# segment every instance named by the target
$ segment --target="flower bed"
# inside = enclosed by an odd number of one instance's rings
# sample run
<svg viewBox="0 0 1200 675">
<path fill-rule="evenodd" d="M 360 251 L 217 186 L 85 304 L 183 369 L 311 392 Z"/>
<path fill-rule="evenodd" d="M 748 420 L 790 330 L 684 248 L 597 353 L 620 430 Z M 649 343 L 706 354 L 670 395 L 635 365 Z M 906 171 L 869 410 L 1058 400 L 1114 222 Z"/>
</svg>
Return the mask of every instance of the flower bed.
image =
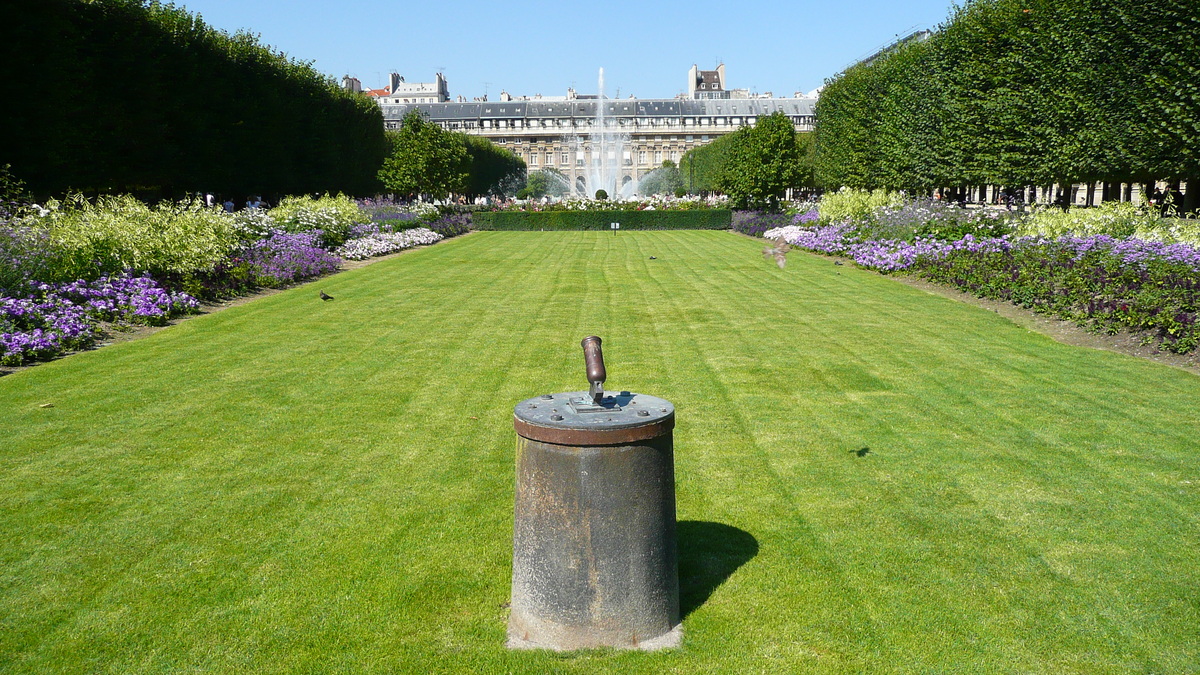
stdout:
<svg viewBox="0 0 1200 675">
<path fill-rule="evenodd" d="M 249 264 L 255 284 L 267 287 L 274 287 L 305 278 L 334 272 L 340 264 L 340 258 L 319 246 L 321 231 L 293 233 L 275 230 L 266 238 L 255 241 L 245 248 L 235 259 Z"/>
<path fill-rule="evenodd" d="M 51 358 L 68 350 L 85 348 L 95 341 L 94 325 L 90 322 L 84 309 L 62 298 L 49 296 L 37 299 L 25 298 L 0 298 L 0 365 L 20 365 L 28 361 Z"/>
<path fill-rule="evenodd" d="M 188 294 L 168 292 L 148 276 L 137 277 L 127 274 L 113 277 L 102 277 L 94 281 L 81 280 L 62 284 L 37 284 L 35 298 L 0 298 L 0 365 L 18 365 L 34 360 L 51 358 L 69 350 L 86 348 L 94 343 L 99 333 L 99 322 L 104 321 L 118 324 L 163 325 L 170 318 L 195 311 L 200 304 Z"/>
<path fill-rule="evenodd" d="M 426 245 L 468 231 L 469 215 L 438 216 L 438 208 L 428 205 L 400 206 L 390 202 L 354 202 L 343 196 L 286 198 L 275 210 L 249 209 L 231 215 L 197 201 L 165 202 L 152 208 L 128 196 L 106 196 L 90 202 L 78 194 L 43 207 L 25 205 L 6 210 L 0 225 L 0 364 L 17 365 L 93 345 L 103 323 L 163 325 L 172 317 L 197 310 L 199 303 L 191 294 L 173 291 L 183 289 L 207 298 L 245 292 L 257 287 L 276 287 L 336 271 L 342 260 L 328 248 L 346 242 L 339 250 L 348 258 L 361 259 L 419 245 Z M 136 269 L 144 276 L 136 276 L 121 269 Z M 428 218 L 435 219 L 426 227 L 418 227 Z"/>
<path fill-rule="evenodd" d="M 971 234 L 952 242 L 929 237 L 912 240 L 861 240 L 853 223 L 843 223 L 809 228 L 790 226 L 763 233 L 766 238 L 782 238 L 793 246 L 823 253 L 850 257 L 856 264 L 885 273 L 906 272 L 983 297 L 1007 301 L 1113 334 L 1121 328 L 1145 332 L 1147 341 L 1155 341 L 1168 351 L 1183 353 L 1194 351 L 1200 339 L 1200 248 L 1187 245 L 1114 238 L 1106 235 L 1079 237 L 1011 237 L 977 238 Z"/>
<path fill-rule="evenodd" d="M 334 251 L 335 255 L 352 260 L 361 260 L 423 245 L 429 245 L 441 240 L 443 236 L 424 227 L 404 230 L 399 232 L 377 231 L 350 240 Z"/>
<path fill-rule="evenodd" d="M 445 238 L 449 238 L 466 234 L 470 229 L 473 223 L 471 215 L 466 213 L 443 216 L 428 224 L 429 229 Z"/>
</svg>

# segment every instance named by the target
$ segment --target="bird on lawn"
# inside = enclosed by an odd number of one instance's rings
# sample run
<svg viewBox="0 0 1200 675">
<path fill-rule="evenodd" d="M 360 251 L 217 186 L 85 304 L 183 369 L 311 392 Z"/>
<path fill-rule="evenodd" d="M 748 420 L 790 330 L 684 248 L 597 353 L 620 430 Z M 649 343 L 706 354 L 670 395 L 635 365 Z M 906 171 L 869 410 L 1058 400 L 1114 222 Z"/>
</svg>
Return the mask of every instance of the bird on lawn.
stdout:
<svg viewBox="0 0 1200 675">
<path fill-rule="evenodd" d="M 650 256 L 649 259 L 651 260 L 655 260 L 658 259 L 654 256 Z"/>
<path fill-rule="evenodd" d="M 841 266 L 844 264 L 843 262 L 839 260 L 835 260 L 834 263 L 835 266 Z"/>
<path fill-rule="evenodd" d="M 791 247 L 782 236 L 775 240 L 773 247 L 769 246 L 764 248 L 763 252 L 764 258 L 769 259 L 773 258 L 781 269 L 785 267 L 786 261 L 786 255 Z"/>
<path fill-rule="evenodd" d="M 331 296 L 327 294 L 322 290 L 321 292 L 320 290 L 319 297 L 322 299 L 320 300 L 327 301 L 335 299 Z"/>
</svg>

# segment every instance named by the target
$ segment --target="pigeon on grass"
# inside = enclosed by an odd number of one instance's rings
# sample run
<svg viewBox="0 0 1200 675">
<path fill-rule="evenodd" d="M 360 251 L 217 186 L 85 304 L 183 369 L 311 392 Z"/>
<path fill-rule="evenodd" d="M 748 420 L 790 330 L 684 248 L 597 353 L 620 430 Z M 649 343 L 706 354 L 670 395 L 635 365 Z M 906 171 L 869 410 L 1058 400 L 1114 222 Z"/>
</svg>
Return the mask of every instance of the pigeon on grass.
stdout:
<svg viewBox="0 0 1200 675">
<path fill-rule="evenodd" d="M 321 292 L 320 290 L 319 296 L 322 301 L 327 301 L 335 299 L 331 296 L 327 294 L 322 290 Z"/>
</svg>

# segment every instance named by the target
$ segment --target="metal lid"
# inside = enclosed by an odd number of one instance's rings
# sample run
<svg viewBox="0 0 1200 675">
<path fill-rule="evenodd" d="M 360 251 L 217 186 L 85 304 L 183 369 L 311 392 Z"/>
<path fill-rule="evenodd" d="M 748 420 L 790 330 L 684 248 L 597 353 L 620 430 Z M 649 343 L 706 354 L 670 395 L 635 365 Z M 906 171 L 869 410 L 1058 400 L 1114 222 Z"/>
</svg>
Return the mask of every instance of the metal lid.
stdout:
<svg viewBox="0 0 1200 675">
<path fill-rule="evenodd" d="M 652 396 L 627 392 L 605 392 L 597 405 L 588 391 L 546 394 L 522 401 L 514 408 L 514 427 L 520 436 L 532 440 L 563 445 L 589 446 L 594 445 L 621 445 L 658 437 L 671 431 L 675 423 L 674 406 L 668 401 Z"/>
</svg>

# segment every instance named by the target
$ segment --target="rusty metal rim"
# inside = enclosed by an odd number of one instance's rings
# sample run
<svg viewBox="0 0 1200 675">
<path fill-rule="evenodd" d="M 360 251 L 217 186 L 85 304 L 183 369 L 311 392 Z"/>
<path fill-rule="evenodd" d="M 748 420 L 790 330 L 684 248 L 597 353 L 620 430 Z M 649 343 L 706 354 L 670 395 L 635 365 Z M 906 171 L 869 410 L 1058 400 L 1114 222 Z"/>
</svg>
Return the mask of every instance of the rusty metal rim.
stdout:
<svg viewBox="0 0 1200 675">
<path fill-rule="evenodd" d="M 530 424 L 514 414 L 514 426 L 518 435 L 530 440 L 561 445 L 578 446 L 597 446 L 626 445 L 636 442 L 652 439 L 669 433 L 675 427 L 675 418 L 673 410 L 669 415 L 642 426 L 614 429 L 587 429 L 553 428 Z"/>
</svg>

